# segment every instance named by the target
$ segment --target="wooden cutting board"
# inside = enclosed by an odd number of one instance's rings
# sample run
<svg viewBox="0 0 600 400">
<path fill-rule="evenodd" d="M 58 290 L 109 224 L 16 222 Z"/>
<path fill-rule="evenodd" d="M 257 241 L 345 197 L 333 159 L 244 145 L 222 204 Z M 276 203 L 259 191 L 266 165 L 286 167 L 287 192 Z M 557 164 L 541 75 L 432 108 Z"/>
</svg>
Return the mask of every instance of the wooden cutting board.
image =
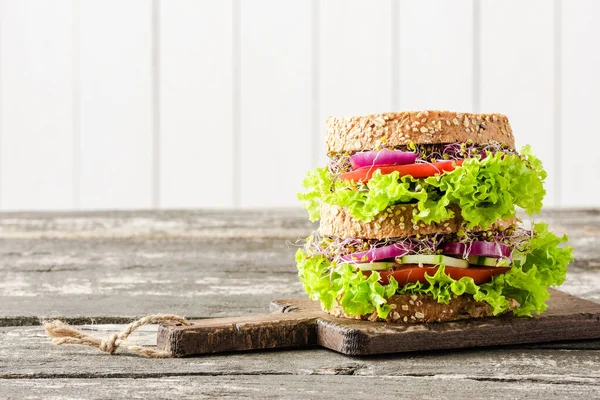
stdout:
<svg viewBox="0 0 600 400">
<path fill-rule="evenodd" d="M 302 299 L 280 300 L 271 302 L 271 314 L 255 316 L 193 320 L 190 326 L 172 323 L 163 324 L 159 329 L 157 342 L 159 349 L 171 352 L 176 357 L 190 356 L 212 353 L 263 349 L 320 346 L 348 355 L 363 355 L 460 348 L 590 339 L 600 339 L 600 305 L 556 290 L 551 290 L 551 297 L 548 302 L 548 310 L 540 316 L 532 318 L 518 318 L 508 315 L 495 318 L 476 319 L 442 323 L 418 324 L 394 324 L 337 318 L 322 311 L 318 302 Z"/>
</svg>

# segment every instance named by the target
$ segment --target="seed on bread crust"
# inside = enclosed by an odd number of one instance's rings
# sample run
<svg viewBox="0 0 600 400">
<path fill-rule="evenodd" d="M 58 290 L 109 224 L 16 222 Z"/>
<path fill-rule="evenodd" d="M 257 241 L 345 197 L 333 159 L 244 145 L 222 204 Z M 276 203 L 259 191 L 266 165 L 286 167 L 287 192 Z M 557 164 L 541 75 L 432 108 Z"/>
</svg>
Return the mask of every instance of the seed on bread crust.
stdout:
<svg viewBox="0 0 600 400">
<path fill-rule="evenodd" d="M 390 323 L 404 323 L 441 322 L 472 318 L 476 318 L 489 317 L 493 316 L 493 309 L 488 303 L 475 301 L 471 295 L 464 294 L 460 296 L 455 296 L 451 298 L 448 304 L 443 303 L 439 303 L 430 296 L 424 295 L 394 295 L 387 299 L 387 303 L 394 308 L 395 311 L 390 312 L 386 321 Z M 368 320 L 373 321 L 382 320 L 377 317 L 377 311 L 367 315 L 357 316 L 352 316 L 344 313 L 341 306 L 337 305 L 331 310 L 324 310 L 337 317 Z M 508 312 L 519 305 L 514 299 L 509 299 L 510 303 Z M 416 305 L 409 307 L 407 304 L 414 301 Z"/>
<path fill-rule="evenodd" d="M 363 239 L 382 239 L 394 237 L 412 236 L 418 234 L 422 234 L 455 232 L 465 225 L 460 215 L 460 208 L 453 206 L 449 207 L 455 213 L 451 219 L 437 223 L 426 224 L 422 223 L 413 224 L 413 211 L 417 206 L 413 204 L 395 205 L 389 207 L 380 214 L 385 214 L 385 218 L 376 217 L 373 221 L 369 222 L 360 221 L 353 218 L 345 208 L 325 204 L 321 204 L 321 217 L 319 233 L 324 236 L 347 237 Z M 497 221 L 499 227 L 506 227 L 515 223 L 514 217 L 505 221 Z"/>
<path fill-rule="evenodd" d="M 354 117 L 328 118 L 326 132 L 326 152 L 340 153 L 374 149 L 382 144 L 381 139 L 385 139 L 385 145 L 390 147 L 403 146 L 411 142 L 427 144 L 465 142 L 470 139 L 476 144 L 486 144 L 493 140 L 514 149 L 514 137 L 507 117 L 499 114 L 477 114 L 430 110 L 417 112 L 396 112 Z M 478 121 L 487 121 L 483 129 Z M 431 128 L 424 126 L 429 124 L 430 120 Z M 442 129 L 444 123 L 446 127 Z"/>
</svg>

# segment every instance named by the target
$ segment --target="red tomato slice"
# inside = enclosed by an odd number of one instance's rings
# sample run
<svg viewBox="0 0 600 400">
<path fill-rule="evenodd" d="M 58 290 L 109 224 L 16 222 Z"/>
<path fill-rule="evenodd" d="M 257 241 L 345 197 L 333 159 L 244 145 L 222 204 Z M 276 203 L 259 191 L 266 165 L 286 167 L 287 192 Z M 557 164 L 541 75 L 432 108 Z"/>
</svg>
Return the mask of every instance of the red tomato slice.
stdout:
<svg viewBox="0 0 600 400">
<path fill-rule="evenodd" d="M 414 178 L 424 178 L 445 172 L 445 171 L 449 172 L 454 170 L 456 166 L 462 165 L 463 160 L 450 160 L 446 161 L 440 161 L 433 163 L 424 163 L 400 165 L 369 166 L 360 168 L 340 175 L 340 180 L 350 180 L 350 181 L 366 183 L 371 179 L 375 171 L 380 170 L 382 174 L 389 174 L 395 171 L 399 172 L 400 176 L 410 175 Z"/>
<path fill-rule="evenodd" d="M 406 265 L 401 268 L 394 271 L 380 271 L 380 283 L 384 285 L 389 284 L 389 277 L 393 276 L 400 286 L 416 282 L 427 283 L 425 275 L 433 276 L 437 271 L 439 267 L 420 267 L 416 265 Z M 472 277 L 476 285 L 489 282 L 493 276 L 499 275 L 507 272 L 511 267 L 471 267 L 467 268 L 445 267 L 445 273 L 453 279 L 458 280 L 463 277 Z M 363 273 L 367 275 L 368 270 Z"/>
</svg>

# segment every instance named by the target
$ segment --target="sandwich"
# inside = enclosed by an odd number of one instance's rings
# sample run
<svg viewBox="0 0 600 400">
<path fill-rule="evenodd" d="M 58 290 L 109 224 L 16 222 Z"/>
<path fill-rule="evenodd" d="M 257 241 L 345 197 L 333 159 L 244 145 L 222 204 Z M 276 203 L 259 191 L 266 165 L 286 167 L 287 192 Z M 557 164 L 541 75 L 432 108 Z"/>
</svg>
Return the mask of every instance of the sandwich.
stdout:
<svg viewBox="0 0 600 400">
<path fill-rule="evenodd" d="M 319 228 L 296 251 L 296 262 L 300 279 L 309 297 L 320 301 L 324 310 L 340 317 L 399 323 L 441 322 L 469 318 L 491 317 L 511 312 L 514 316 L 531 316 L 545 311 L 549 286 L 558 286 L 564 281 L 568 265 L 572 259 L 572 248 L 566 245 L 567 236 L 557 237 L 541 222 L 524 226 L 516 213 L 519 208 L 532 217 L 541 211 L 546 173 L 540 160 L 534 156 L 529 145 L 516 151 L 512 130 L 507 117 L 500 114 L 478 114 L 441 111 L 387 113 L 358 117 L 328 118 L 326 130 L 326 149 L 329 159 L 328 165 L 309 171 L 303 181 L 304 191 L 298 194 L 312 221 L 320 220 Z"/>
</svg>

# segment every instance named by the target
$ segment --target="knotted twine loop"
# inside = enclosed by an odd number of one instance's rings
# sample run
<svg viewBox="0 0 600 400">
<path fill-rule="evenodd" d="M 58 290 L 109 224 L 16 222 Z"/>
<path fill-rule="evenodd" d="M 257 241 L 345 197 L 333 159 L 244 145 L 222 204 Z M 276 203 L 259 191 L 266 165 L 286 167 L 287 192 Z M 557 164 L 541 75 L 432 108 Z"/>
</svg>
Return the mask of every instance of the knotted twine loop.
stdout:
<svg viewBox="0 0 600 400">
<path fill-rule="evenodd" d="M 112 334 L 108 338 L 102 339 L 89 335 L 75 329 L 59 320 L 48 321 L 44 323 L 44 329 L 47 335 L 52 338 L 52 344 L 57 345 L 72 344 L 83 345 L 97 348 L 102 351 L 112 355 L 120 347 L 124 348 L 136 354 L 152 358 L 168 358 L 172 356 L 171 353 L 137 345 L 126 340 L 133 332 L 143 325 L 160 323 L 170 321 L 177 322 L 187 326 L 191 324 L 184 317 L 168 314 L 157 314 L 147 316 L 130 323 L 122 332 Z"/>
</svg>

